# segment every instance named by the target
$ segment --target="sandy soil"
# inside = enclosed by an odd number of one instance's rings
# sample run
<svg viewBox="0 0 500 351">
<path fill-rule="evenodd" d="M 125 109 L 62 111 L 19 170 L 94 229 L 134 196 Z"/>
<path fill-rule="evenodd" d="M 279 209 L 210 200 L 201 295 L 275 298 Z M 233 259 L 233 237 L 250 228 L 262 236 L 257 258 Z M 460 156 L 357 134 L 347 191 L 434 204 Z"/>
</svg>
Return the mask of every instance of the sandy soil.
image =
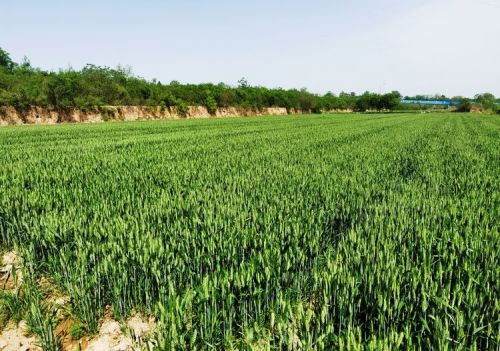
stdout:
<svg viewBox="0 0 500 351">
<path fill-rule="evenodd" d="M 126 326 L 129 328 L 131 336 L 124 333 L 119 323 L 112 319 L 105 320 L 101 326 L 99 333 L 96 337 L 90 340 L 86 349 L 88 351 L 98 351 L 102 350 L 119 351 L 129 351 L 141 349 L 141 345 L 144 341 L 144 339 L 154 328 L 154 321 L 152 320 L 146 321 L 138 314 L 126 321 Z"/>
<path fill-rule="evenodd" d="M 85 111 L 74 109 L 63 111 L 53 109 L 34 106 L 22 111 L 10 106 L 0 108 L 0 126 L 6 125 L 29 124 L 79 123 L 77 122 L 94 123 L 109 120 L 122 120 L 127 121 L 161 119 L 198 118 L 208 118 L 212 117 L 205 106 L 189 106 L 186 116 L 181 115 L 175 107 L 168 107 L 162 108 L 158 107 L 136 106 L 104 106 L 101 110 Z M 277 115 L 298 114 L 306 112 L 292 109 L 288 112 L 286 108 L 272 107 L 260 109 L 232 107 L 220 107 L 215 111 L 214 116 L 221 117 L 252 116 Z"/>
<path fill-rule="evenodd" d="M 0 337 L 0 351 L 38 351 L 43 349 L 38 346 L 37 337 L 35 336 L 26 336 L 27 331 L 27 327 L 25 321 L 21 321 L 17 326 L 12 324 L 8 324 L 6 328 L 1 332 Z"/>
<path fill-rule="evenodd" d="M 2 263 L 0 267 L 0 288 L 4 290 L 15 290 L 19 288 L 22 283 L 23 278 L 19 259 L 15 252 L 11 251 L 5 252 L 2 256 Z"/>
</svg>

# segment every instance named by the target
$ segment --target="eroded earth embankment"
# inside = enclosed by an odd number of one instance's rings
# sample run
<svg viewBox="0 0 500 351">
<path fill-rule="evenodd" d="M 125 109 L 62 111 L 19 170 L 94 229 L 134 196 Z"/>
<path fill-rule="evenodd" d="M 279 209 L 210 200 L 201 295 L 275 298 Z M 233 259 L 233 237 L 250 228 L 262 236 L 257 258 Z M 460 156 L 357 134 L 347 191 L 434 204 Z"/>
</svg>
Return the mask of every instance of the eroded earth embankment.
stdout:
<svg viewBox="0 0 500 351">
<path fill-rule="evenodd" d="M 73 123 L 78 122 L 99 122 L 113 120 L 121 120 L 125 121 L 142 120 L 168 119 L 224 117 L 254 116 L 275 115 L 300 114 L 310 111 L 305 111 L 275 107 L 264 108 L 260 109 L 231 107 L 217 108 L 213 113 L 209 113 L 206 107 L 202 106 L 190 106 L 186 113 L 180 113 L 176 107 L 120 106 L 106 106 L 88 110 L 76 109 L 67 109 L 63 110 L 51 108 L 34 106 L 24 109 L 20 109 L 9 106 L 0 107 L 0 125 L 39 124 Z"/>
</svg>

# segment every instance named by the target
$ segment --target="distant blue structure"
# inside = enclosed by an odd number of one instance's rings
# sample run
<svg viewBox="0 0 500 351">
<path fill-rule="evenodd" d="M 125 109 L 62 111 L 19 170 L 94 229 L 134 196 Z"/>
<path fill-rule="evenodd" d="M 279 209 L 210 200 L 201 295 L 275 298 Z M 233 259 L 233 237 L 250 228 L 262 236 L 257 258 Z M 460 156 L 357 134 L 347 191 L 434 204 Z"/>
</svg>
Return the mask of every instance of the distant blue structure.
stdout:
<svg viewBox="0 0 500 351">
<path fill-rule="evenodd" d="M 460 103 L 456 101 L 442 101 L 422 100 L 401 100 L 400 102 L 403 104 L 411 104 L 430 105 L 450 106 L 456 106 L 460 105 Z"/>
</svg>

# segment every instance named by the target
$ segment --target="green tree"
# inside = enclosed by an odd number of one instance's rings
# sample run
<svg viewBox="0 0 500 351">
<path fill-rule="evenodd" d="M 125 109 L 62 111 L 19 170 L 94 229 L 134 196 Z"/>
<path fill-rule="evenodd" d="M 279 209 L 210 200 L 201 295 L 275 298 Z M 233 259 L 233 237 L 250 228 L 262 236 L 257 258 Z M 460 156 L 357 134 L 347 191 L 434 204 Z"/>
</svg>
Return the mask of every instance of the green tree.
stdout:
<svg viewBox="0 0 500 351">
<path fill-rule="evenodd" d="M 464 97 L 457 97 L 459 98 L 454 98 L 454 100 L 459 102 L 459 107 L 458 105 L 457 111 L 462 112 L 470 112 L 472 108 L 472 103 L 471 99 Z"/>
<path fill-rule="evenodd" d="M 206 106 L 209 113 L 213 115 L 214 114 L 216 113 L 217 107 L 217 103 L 213 96 L 211 95 L 207 95 L 205 105 Z"/>
<path fill-rule="evenodd" d="M 11 59 L 9 54 L 4 50 L 1 47 L 0 50 L 0 66 L 5 68 L 8 71 L 12 71 L 16 66 L 15 62 Z"/>
<path fill-rule="evenodd" d="M 475 102 L 481 105 L 482 108 L 489 110 L 495 111 L 496 109 L 496 99 L 494 95 L 490 93 L 485 93 L 481 94 L 477 94 L 474 98 Z"/>
<path fill-rule="evenodd" d="M 248 82 L 245 77 L 243 77 L 239 80 L 238 81 L 238 87 L 241 88 L 248 88 L 250 86 Z"/>
<path fill-rule="evenodd" d="M 393 92 L 385 94 L 380 97 L 380 103 L 381 109 L 388 110 L 392 111 L 399 107 L 401 98 L 401 94 L 397 91 L 393 91 Z"/>
</svg>

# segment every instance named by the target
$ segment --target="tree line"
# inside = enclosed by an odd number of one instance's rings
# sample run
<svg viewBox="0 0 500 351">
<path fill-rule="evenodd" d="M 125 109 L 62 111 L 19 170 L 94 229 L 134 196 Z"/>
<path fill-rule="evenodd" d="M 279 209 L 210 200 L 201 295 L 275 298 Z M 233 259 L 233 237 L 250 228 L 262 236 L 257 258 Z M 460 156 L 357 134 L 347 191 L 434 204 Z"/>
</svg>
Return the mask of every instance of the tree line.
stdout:
<svg viewBox="0 0 500 351">
<path fill-rule="evenodd" d="M 405 96 L 404 99 L 407 100 L 421 100 L 444 101 L 454 101 L 459 103 L 458 111 L 464 112 L 468 112 L 472 110 L 474 106 L 486 111 L 490 111 L 494 112 L 498 110 L 500 106 L 500 99 L 497 99 L 493 94 L 489 93 L 485 93 L 481 94 L 477 94 L 472 98 L 460 96 L 449 97 L 445 95 L 427 95 Z M 417 109 L 434 108 L 427 106 L 419 106 L 417 103 L 417 106 L 413 105 L 407 105 L 403 107 L 412 109 L 419 108 Z"/>
<path fill-rule="evenodd" d="M 88 64 L 81 70 L 68 69 L 56 71 L 46 71 L 32 66 L 26 58 L 20 63 L 14 62 L 6 51 L 0 48 L 0 106 L 13 106 L 19 109 L 23 109 L 33 106 L 51 107 L 57 109 L 79 108 L 85 110 L 107 105 L 123 105 L 176 107 L 181 113 L 185 113 L 190 105 L 206 106 L 209 112 L 214 113 L 217 108 L 230 106 L 257 109 L 268 107 L 283 107 L 289 110 L 299 110 L 317 113 L 334 110 L 373 111 L 390 111 L 402 108 L 400 104 L 401 94 L 396 91 L 385 94 L 379 94 L 368 92 L 360 95 L 342 92 L 338 96 L 330 92 L 323 95 L 311 93 L 304 89 L 288 89 L 251 86 L 243 77 L 235 87 L 223 83 L 183 84 L 175 81 L 165 84 L 155 80 L 147 80 L 132 74 L 130 70 L 124 67 L 110 68 Z M 489 104 L 492 97 L 482 96 Z"/>
</svg>

